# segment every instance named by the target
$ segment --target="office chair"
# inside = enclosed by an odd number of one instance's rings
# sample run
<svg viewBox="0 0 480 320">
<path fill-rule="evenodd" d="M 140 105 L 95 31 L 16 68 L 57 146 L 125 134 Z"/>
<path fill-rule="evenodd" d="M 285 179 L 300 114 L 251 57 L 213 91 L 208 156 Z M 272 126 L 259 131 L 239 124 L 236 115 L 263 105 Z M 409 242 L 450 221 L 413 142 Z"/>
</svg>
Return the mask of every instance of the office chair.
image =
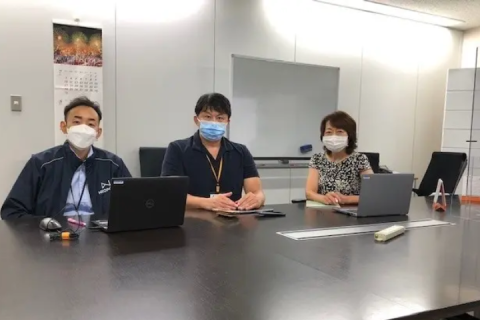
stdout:
<svg viewBox="0 0 480 320">
<path fill-rule="evenodd" d="M 467 165 L 467 157 L 466 153 L 446 152 L 433 152 L 429 165 L 423 178 L 418 188 L 411 190 L 418 196 L 428 196 L 435 192 L 437 187 L 438 179 L 442 179 L 443 183 L 444 183 L 445 193 L 454 194 Z"/>
<path fill-rule="evenodd" d="M 167 148 L 153 147 L 140 147 L 139 150 L 140 169 L 141 173 L 141 177 L 157 177 L 161 175 L 162 165 L 165 155 Z"/>
<path fill-rule="evenodd" d="M 374 173 L 380 173 L 380 155 L 379 153 L 361 152 L 359 152 L 365 155 L 368 159 L 371 167 Z"/>
</svg>

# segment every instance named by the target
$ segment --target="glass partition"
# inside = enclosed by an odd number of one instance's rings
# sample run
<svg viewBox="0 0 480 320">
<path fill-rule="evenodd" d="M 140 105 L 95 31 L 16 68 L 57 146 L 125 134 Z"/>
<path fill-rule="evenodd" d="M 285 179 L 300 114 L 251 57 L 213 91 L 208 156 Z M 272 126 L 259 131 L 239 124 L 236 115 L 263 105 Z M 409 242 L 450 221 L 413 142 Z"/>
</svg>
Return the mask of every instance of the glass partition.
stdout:
<svg viewBox="0 0 480 320">
<path fill-rule="evenodd" d="M 475 54 L 475 64 L 468 69 L 460 69 L 464 72 L 465 78 L 469 80 L 463 82 L 467 85 L 462 85 L 460 95 L 464 98 L 456 101 L 459 109 L 457 121 L 459 125 L 466 123 L 465 136 L 460 142 L 465 144 L 468 160 L 468 164 L 464 173 L 462 193 L 463 197 L 462 205 L 458 211 L 451 210 L 454 215 L 459 214 L 461 218 L 458 223 L 463 228 L 462 233 L 457 235 L 457 239 L 462 243 L 462 248 L 459 254 L 459 284 L 458 297 L 459 301 L 471 301 L 480 295 L 480 283 L 478 280 L 480 276 L 480 268 L 471 261 L 479 261 L 478 251 L 468 251 L 478 246 L 478 229 L 476 229 L 480 212 L 480 67 L 480 61 L 479 48 L 470 54 Z M 462 101 L 465 101 L 465 105 L 470 105 L 472 108 L 464 107 L 460 107 Z M 474 311 L 475 315 L 478 317 L 478 311 Z"/>
<path fill-rule="evenodd" d="M 475 52 L 475 64 L 471 71 L 472 75 L 471 94 L 472 99 L 471 104 L 471 111 L 467 113 L 471 116 L 469 118 L 470 122 L 467 142 L 468 148 L 468 165 L 466 169 L 466 175 L 467 179 L 466 184 L 466 192 L 463 193 L 471 202 L 480 203 L 480 93 L 480 71 L 479 66 L 480 62 L 479 51 L 478 47 Z"/>
</svg>

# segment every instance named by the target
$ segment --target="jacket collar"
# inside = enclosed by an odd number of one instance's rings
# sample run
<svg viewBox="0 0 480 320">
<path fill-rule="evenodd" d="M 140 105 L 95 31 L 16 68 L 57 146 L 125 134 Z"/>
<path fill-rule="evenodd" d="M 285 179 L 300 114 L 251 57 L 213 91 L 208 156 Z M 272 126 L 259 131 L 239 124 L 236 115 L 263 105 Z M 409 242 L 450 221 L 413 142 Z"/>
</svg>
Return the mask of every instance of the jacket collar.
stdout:
<svg viewBox="0 0 480 320">
<path fill-rule="evenodd" d="M 90 147 L 89 152 L 87 156 L 87 160 L 86 158 L 87 161 L 89 157 L 90 158 L 93 154 L 93 147 L 94 146 Z M 75 153 L 75 152 L 71 146 L 70 145 L 70 150 Z M 79 159 L 81 160 L 80 157 Z"/>
<path fill-rule="evenodd" d="M 74 152 L 71 147 L 67 140 L 63 146 L 63 147 L 65 154 L 65 158 L 75 171 L 80 165 L 85 164 L 87 168 L 88 167 L 93 163 L 94 159 L 95 147 L 92 146 L 89 152 L 87 159 L 84 161 L 79 158 L 78 157 Z"/>
<path fill-rule="evenodd" d="M 192 140 L 192 148 L 199 151 L 203 151 L 206 149 L 204 145 L 202 143 L 198 129 L 197 132 L 193 135 Z M 227 138 L 223 137 L 222 136 L 221 145 L 221 150 L 229 151 L 233 150 L 233 147 L 231 143 Z"/>
</svg>

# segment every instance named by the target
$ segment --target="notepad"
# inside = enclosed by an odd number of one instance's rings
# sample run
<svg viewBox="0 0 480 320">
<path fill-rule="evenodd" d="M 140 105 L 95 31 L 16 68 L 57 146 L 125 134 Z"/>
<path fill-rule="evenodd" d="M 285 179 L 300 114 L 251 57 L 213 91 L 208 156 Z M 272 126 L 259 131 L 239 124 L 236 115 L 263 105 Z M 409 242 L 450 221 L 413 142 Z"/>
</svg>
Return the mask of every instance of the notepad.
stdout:
<svg viewBox="0 0 480 320">
<path fill-rule="evenodd" d="M 308 200 L 306 202 L 306 207 L 311 208 L 326 208 L 341 207 L 337 204 L 338 205 L 329 205 L 314 201 Z"/>
</svg>

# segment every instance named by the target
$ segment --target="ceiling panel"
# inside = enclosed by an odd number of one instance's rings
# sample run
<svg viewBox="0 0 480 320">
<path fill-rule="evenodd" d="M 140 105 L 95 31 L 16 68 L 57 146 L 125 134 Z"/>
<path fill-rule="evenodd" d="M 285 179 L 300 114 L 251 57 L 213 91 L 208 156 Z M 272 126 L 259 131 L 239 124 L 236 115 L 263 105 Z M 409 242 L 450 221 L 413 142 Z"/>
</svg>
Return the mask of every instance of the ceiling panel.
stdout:
<svg viewBox="0 0 480 320">
<path fill-rule="evenodd" d="M 365 0 L 370 2 L 379 3 L 401 8 L 420 12 L 450 18 L 461 20 L 466 22 L 452 28 L 461 30 L 465 30 L 473 28 L 480 27 L 480 0 Z"/>
</svg>

